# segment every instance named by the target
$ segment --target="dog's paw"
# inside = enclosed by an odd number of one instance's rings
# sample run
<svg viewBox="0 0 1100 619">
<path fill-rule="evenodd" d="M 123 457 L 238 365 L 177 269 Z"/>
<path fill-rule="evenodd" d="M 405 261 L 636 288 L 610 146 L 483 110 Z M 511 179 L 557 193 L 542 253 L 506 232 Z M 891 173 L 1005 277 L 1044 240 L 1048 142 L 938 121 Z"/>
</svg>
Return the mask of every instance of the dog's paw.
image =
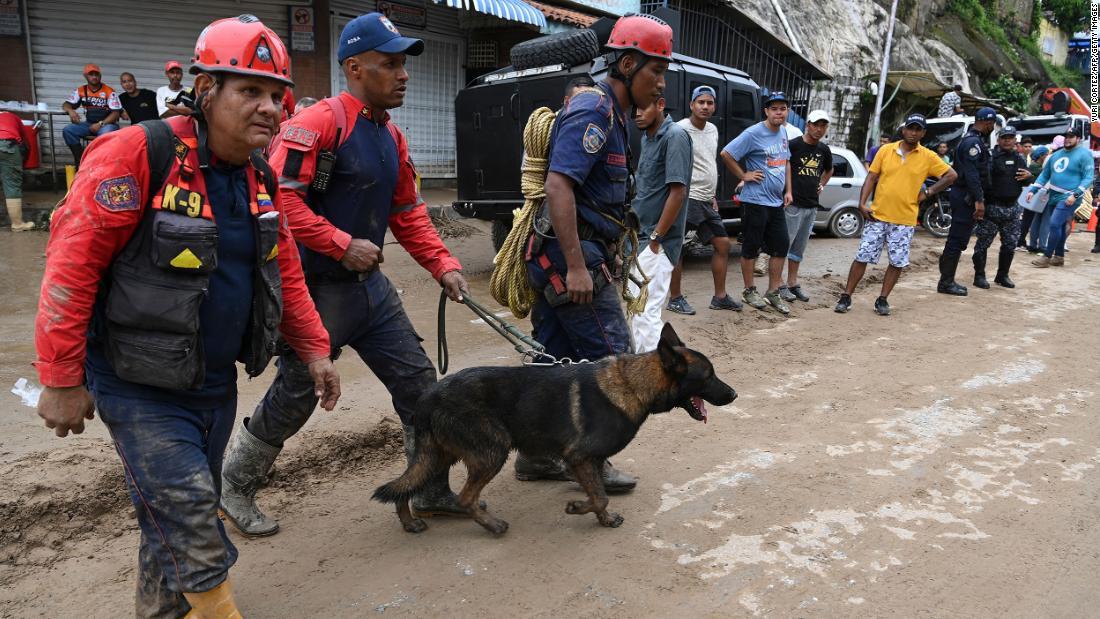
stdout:
<svg viewBox="0 0 1100 619">
<path fill-rule="evenodd" d="M 509 523 L 503 520 L 495 519 L 490 521 L 483 523 L 484 528 L 485 528 L 493 534 L 497 536 L 502 535 L 509 529 Z"/>
<path fill-rule="evenodd" d="M 566 513 L 575 515 L 588 513 L 590 510 L 590 502 L 586 501 L 571 501 L 567 503 L 565 510 Z"/>
<path fill-rule="evenodd" d="M 598 517 L 600 524 L 606 527 L 616 528 L 622 525 L 624 521 L 623 517 L 617 513 L 611 512 L 606 512 Z"/>
<path fill-rule="evenodd" d="M 403 523 L 403 529 L 407 532 L 416 534 L 422 532 L 428 528 L 428 526 L 425 521 L 419 518 L 415 518 L 407 523 Z"/>
</svg>

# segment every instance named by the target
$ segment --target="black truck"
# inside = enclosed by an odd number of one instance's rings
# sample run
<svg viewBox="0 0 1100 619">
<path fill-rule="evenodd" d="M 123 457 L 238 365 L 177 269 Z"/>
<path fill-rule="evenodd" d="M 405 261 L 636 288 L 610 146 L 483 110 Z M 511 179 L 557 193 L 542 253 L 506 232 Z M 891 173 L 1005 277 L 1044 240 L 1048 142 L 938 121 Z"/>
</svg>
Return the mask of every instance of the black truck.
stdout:
<svg viewBox="0 0 1100 619">
<path fill-rule="evenodd" d="M 522 206 L 524 199 L 520 190 L 520 166 L 523 154 L 522 134 L 530 114 L 539 107 L 560 108 L 568 81 L 586 74 L 599 81 L 607 72 L 603 57 L 599 55 L 598 36 L 593 30 L 579 30 L 539 38 L 517 45 L 512 52 L 513 65 L 477 78 L 458 94 L 455 101 L 458 174 L 457 200 L 452 206 L 462 215 L 493 222 L 492 244 L 498 249 L 511 227 L 513 210 Z M 717 93 L 716 112 L 710 121 L 718 128 L 720 147 L 762 118 L 760 88 L 747 74 L 734 68 L 717 65 L 675 53 L 666 76 L 666 110 L 676 121 L 689 115 L 690 93 L 699 85 L 711 85 Z M 719 163 L 720 178 L 717 193 L 720 212 L 728 228 L 737 227 L 740 219 L 739 208 L 732 199 L 737 180 Z M 633 157 L 639 153 L 640 132 L 628 121 Z"/>
</svg>

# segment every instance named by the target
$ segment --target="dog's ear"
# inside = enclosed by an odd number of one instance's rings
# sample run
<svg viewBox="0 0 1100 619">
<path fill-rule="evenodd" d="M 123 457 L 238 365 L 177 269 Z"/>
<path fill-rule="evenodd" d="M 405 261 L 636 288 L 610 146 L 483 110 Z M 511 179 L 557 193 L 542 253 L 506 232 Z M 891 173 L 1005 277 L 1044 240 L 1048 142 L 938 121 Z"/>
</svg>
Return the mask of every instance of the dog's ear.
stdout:
<svg viewBox="0 0 1100 619">
<path fill-rule="evenodd" d="M 666 342 L 671 346 L 685 346 L 678 336 L 670 323 L 666 323 L 662 330 L 660 342 L 664 343 Z"/>
<path fill-rule="evenodd" d="M 684 345 L 679 340 L 671 326 L 666 324 L 662 332 L 662 336 L 658 343 L 657 350 L 662 367 L 670 374 L 677 376 L 682 376 L 687 370 L 687 362 L 681 351 L 676 350 L 676 347 L 681 347 Z"/>
</svg>

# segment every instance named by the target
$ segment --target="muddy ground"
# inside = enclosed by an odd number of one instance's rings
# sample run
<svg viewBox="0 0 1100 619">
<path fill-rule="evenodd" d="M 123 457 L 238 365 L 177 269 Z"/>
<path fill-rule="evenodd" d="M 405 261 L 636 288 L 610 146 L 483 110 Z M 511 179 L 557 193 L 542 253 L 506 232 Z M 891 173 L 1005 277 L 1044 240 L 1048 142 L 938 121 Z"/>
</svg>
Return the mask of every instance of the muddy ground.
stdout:
<svg viewBox="0 0 1100 619">
<path fill-rule="evenodd" d="M 1100 570 L 1100 435 L 1095 377 L 1100 260 L 1088 253 L 1092 235 L 1074 234 L 1066 268 L 1036 270 L 1018 253 L 1017 290 L 974 291 L 966 300 L 934 294 L 934 264 L 941 242 L 918 233 L 912 265 L 892 297 L 895 315 L 882 319 L 870 311 L 878 284 L 860 290 L 850 315 L 830 311 L 856 245 L 854 240 L 813 239 L 808 254 L 804 286 L 812 298 L 787 317 L 748 309 L 742 314 L 708 311 L 709 275 L 706 260 L 689 263 L 685 286 L 698 316 L 667 316 L 688 344 L 706 353 L 741 396 L 701 425 L 680 410 L 651 419 L 615 463 L 641 477 L 637 491 L 611 501 L 627 522 L 619 529 L 600 528 L 592 516 L 566 516 L 563 505 L 581 495 L 572 484 L 518 482 L 502 473 L 482 495 L 512 529 L 497 539 L 469 521 L 435 519 L 421 536 L 403 534 L 390 508 L 367 500 L 373 488 L 401 472 L 400 430 L 383 389 L 356 360 L 340 360 L 345 395 L 335 413 L 318 413 L 280 458 L 274 484 L 261 493 L 261 503 L 281 520 L 282 532 L 264 541 L 234 537 L 242 555 L 233 572 L 239 605 L 249 617 L 472 616 L 719 616 L 1094 617 L 1100 600 L 1095 574 Z M 122 483 L 121 469 L 98 420 L 82 436 L 57 439 L 7 390 L 20 376 L 32 376 L 32 322 L 45 234 L 0 235 L 0 436 L 0 617 L 118 617 L 131 615 L 138 533 Z M 511 348 L 464 308 L 452 306 L 448 319 L 452 368 L 519 362 Z M 385 265 L 434 358 L 437 287 L 397 246 L 390 246 Z M 492 255 L 484 225 L 449 241 L 467 267 L 475 295 L 485 300 Z M 240 385 L 240 415 L 248 414 L 269 382 L 271 374 Z"/>
</svg>

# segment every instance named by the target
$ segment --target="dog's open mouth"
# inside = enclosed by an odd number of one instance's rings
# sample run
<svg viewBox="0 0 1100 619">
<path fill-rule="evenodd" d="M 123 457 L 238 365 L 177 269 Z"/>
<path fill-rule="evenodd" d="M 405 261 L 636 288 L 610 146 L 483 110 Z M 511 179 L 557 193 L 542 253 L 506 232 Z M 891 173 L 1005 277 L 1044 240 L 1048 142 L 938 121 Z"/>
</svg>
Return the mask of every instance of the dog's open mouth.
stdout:
<svg viewBox="0 0 1100 619">
<path fill-rule="evenodd" d="M 708 418 L 708 414 L 705 403 L 701 397 L 697 396 L 692 396 L 681 405 L 689 414 L 692 418 L 706 423 Z"/>
</svg>

